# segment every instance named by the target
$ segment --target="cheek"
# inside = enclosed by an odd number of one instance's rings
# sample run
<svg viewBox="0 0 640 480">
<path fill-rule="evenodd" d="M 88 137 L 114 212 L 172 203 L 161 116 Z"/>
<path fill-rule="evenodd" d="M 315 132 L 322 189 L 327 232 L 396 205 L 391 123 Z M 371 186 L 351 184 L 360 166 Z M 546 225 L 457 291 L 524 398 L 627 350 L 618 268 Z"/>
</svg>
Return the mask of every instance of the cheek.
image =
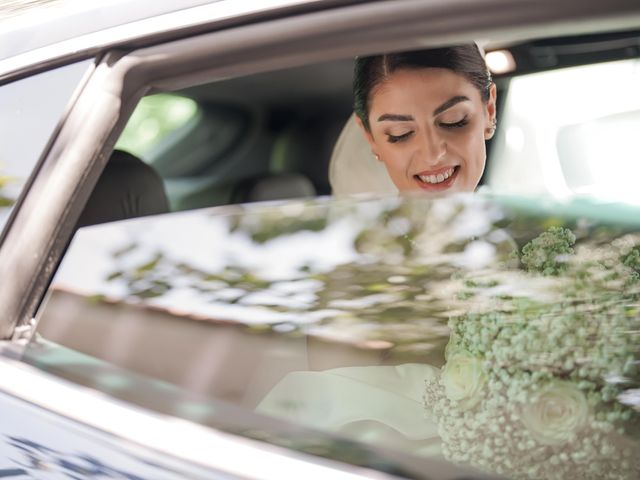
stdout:
<svg viewBox="0 0 640 480">
<path fill-rule="evenodd" d="M 410 154 L 399 149 L 392 148 L 388 148 L 380 151 L 380 156 L 390 178 L 394 184 L 400 191 L 404 191 L 416 188 L 415 187 L 407 176 L 407 172 L 410 164 Z"/>
<path fill-rule="evenodd" d="M 411 160 L 411 149 L 405 145 L 399 144 L 392 144 L 384 142 L 386 143 L 377 150 L 380 152 L 380 156 L 383 160 L 388 169 L 400 172 L 406 170 Z"/>
<path fill-rule="evenodd" d="M 464 141 L 458 144 L 460 154 L 463 158 L 465 169 L 465 184 L 469 190 L 474 190 L 484 170 L 486 157 L 486 153 L 484 135 L 475 133 L 465 137 Z"/>
<path fill-rule="evenodd" d="M 483 164 L 486 155 L 484 137 L 475 135 L 466 140 L 463 147 L 465 152 L 465 160 L 472 166 Z"/>
<path fill-rule="evenodd" d="M 396 158 L 387 154 L 383 158 L 383 162 L 387 171 L 393 182 L 397 185 L 399 180 L 405 176 L 403 174 L 405 170 L 403 162 Z"/>
</svg>

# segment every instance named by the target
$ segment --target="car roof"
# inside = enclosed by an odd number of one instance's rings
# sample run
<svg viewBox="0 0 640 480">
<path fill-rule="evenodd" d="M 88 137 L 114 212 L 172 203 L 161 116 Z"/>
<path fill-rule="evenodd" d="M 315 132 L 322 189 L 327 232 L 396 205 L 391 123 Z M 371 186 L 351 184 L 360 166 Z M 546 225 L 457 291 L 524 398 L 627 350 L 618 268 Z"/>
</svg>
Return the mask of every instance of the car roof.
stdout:
<svg viewBox="0 0 640 480">
<path fill-rule="evenodd" d="M 4 59 L 65 40 L 90 33 L 184 9 L 221 0 L 168 0 L 161 2 L 150 2 L 146 0 L 101 0 L 89 2 L 78 0 L 51 0 L 34 5 L 32 2 L 20 8 L 0 5 L 0 14 L 3 40 L 0 44 L 0 59 Z"/>
<path fill-rule="evenodd" d="M 250 0 L 168 0 L 161 2 L 151 2 L 147 0 L 99 0 L 88 2 L 81 0 L 43 0 L 38 6 L 19 8 L 0 5 L 0 81 L 10 76 L 45 68 L 50 65 L 92 55 L 104 49 L 125 46 L 134 48 L 144 46 L 144 40 L 159 34 L 169 34 L 173 37 L 193 33 L 191 29 L 205 26 L 217 20 L 256 17 L 277 12 L 281 14 L 292 9 L 326 7 L 338 4 L 358 3 L 358 0 L 264 0 L 257 2 Z"/>
</svg>

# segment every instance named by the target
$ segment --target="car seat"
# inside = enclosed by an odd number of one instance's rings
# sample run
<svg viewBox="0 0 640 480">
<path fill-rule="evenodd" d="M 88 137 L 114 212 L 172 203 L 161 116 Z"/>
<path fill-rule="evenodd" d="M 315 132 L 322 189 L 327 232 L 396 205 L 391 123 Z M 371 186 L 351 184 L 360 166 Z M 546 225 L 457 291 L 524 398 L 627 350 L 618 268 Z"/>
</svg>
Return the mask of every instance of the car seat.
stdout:
<svg viewBox="0 0 640 480">
<path fill-rule="evenodd" d="M 264 201 L 298 198 L 312 197 L 316 195 L 316 190 L 310 180 L 304 175 L 293 173 L 280 173 L 264 176 L 254 177 L 244 180 L 236 185 L 230 199 L 231 203 L 240 203 Z"/>
<path fill-rule="evenodd" d="M 274 143 L 269 163 L 270 173 L 248 178 L 237 184 L 231 197 L 231 202 L 238 203 L 293 198 L 311 197 L 318 195 L 326 195 L 330 193 L 328 169 L 332 149 L 345 117 L 332 112 L 331 114 L 315 115 L 294 123 L 281 132 Z"/>
<path fill-rule="evenodd" d="M 271 168 L 276 173 L 293 172 L 303 175 L 310 180 L 318 195 L 327 195 L 331 192 L 328 175 L 330 158 L 333 147 L 348 114 L 341 111 L 315 115 L 295 123 L 283 131 L 276 140 L 271 156 Z"/>
<path fill-rule="evenodd" d="M 125 151 L 114 150 L 95 186 L 93 191 L 77 223 L 76 228 L 108 222 L 149 215 L 164 213 L 169 211 L 167 198 L 161 177 L 156 173 L 154 169 L 135 156 Z"/>
</svg>

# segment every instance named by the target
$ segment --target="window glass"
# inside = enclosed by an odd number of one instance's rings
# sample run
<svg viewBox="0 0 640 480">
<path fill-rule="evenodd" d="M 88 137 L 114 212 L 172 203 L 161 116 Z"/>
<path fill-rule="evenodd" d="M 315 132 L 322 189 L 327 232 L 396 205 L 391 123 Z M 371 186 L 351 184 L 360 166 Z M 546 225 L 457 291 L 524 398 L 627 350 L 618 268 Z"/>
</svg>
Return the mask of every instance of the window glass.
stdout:
<svg viewBox="0 0 640 480">
<path fill-rule="evenodd" d="M 588 65 L 520 76 L 511 79 L 500 122 L 500 130 L 494 142 L 487 183 L 495 190 L 517 194 L 528 193 L 550 193 L 557 196 L 580 195 L 594 195 L 602 198 L 639 203 L 640 197 L 635 179 L 640 175 L 640 138 L 637 133 L 640 122 L 640 59 Z"/>
<path fill-rule="evenodd" d="M 0 130 L 2 134 L 0 145 L 0 227 L 4 227 L 15 203 L 50 137 L 57 125 L 69 101 L 81 78 L 91 64 L 92 60 L 86 60 L 32 76 L 0 86 Z"/>
<path fill-rule="evenodd" d="M 553 204 L 522 199 L 452 196 L 436 200 L 391 198 L 376 200 L 291 202 L 280 205 L 251 205 L 225 210 L 199 210 L 87 228 L 78 232 L 53 283 L 37 327 L 44 338 L 207 399 L 229 403 L 246 411 L 241 434 L 271 440 L 252 415 L 260 415 L 337 435 L 320 453 L 336 457 L 340 438 L 420 459 L 420 466 L 446 461 L 515 478 L 569 478 L 600 477 L 614 468 L 619 478 L 637 478 L 638 430 L 638 367 L 640 226 L 637 207 L 582 201 Z M 206 424 L 219 426 L 221 413 L 193 405 L 175 404 L 172 413 Z M 56 365 L 48 368 L 77 380 L 78 368 Z M 136 384 L 96 387 L 124 395 Z"/>
</svg>

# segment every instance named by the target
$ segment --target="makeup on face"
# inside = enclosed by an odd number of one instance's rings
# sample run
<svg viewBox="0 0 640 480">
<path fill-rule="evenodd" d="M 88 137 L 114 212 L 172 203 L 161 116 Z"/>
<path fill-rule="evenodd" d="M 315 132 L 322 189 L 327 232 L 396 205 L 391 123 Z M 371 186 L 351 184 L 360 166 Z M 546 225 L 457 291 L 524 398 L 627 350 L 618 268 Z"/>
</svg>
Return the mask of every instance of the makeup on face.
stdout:
<svg viewBox="0 0 640 480">
<path fill-rule="evenodd" d="M 433 68 L 400 70 L 390 75 L 371 95 L 370 119 L 371 131 L 367 134 L 372 149 L 383 161 L 392 180 L 400 191 L 422 191 L 438 193 L 446 191 L 474 191 L 484 169 L 485 157 L 484 132 L 490 116 L 489 105 L 482 101 L 479 91 L 464 77 L 450 70 Z"/>
</svg>

